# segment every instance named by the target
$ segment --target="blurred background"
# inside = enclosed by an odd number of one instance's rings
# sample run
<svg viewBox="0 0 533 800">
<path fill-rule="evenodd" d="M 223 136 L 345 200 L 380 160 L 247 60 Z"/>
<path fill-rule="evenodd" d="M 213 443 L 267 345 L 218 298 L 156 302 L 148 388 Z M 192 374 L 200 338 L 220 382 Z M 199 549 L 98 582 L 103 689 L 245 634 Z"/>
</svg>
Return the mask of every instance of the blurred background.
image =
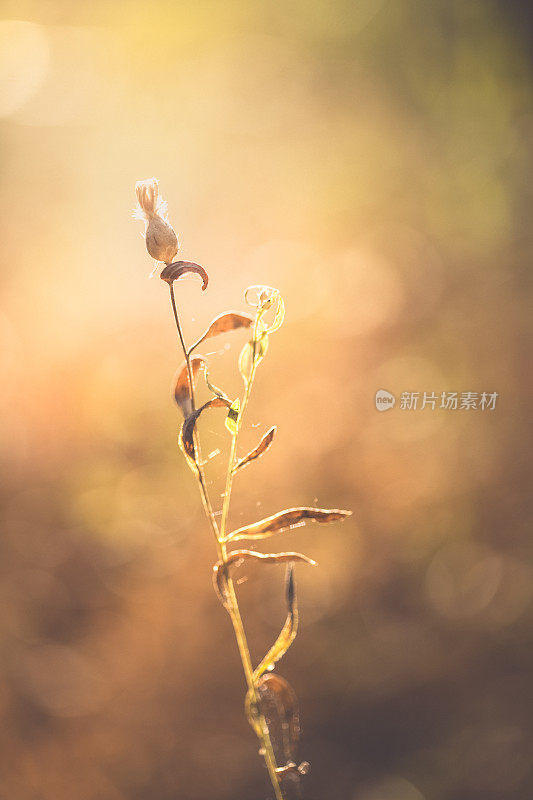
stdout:
<svg viewBox="0 0 533 800">
<path fill-rule="evenodd" d="M 272 792 L 243 712 L 244 682 L 229 621 L 210 585 L 215 550 L 191 474 L 175 444 L 181 417 L 171 398 L 172 378 L 181 360 L 165 284 L 153 277 L 139 222 L 131 218 L 135 181 L 157 175 L 181 241 L 180 257 L 200 262 L 211 275 L 205 294 L 194 279 L 180 281 L 177 296 L 189 340 L 222 310 L 244 309 L 243 290 L 254 282 L 277 286 L 286 300 L 287 316 L 260 368 L 241 447 L 245 453 L 273 423 L 279 430 L 269 454 L 236 478 L 231 517 L 235 527 L 295 504 L 353 508 L 354 516 L 342 525 L 302 527 L 264 543 L 263 549 L 299 549 L 319 561 L 320 569 L 296 569 L 302 630 L 278 669 L 299 695 L 302 723 L 300 757 L 312 763 L 305 784 L 305 800 L 529 800 L 533 795 L 533 548 L 528 514 L 527 341 L 533 115 L 533 14 L 526 2 L 389 0 L 224 0 L 68 3 L 61 0 L 5 0 L 0 23 L 0 125 L 4 157 L 0 192 L 2 236 L 1 389 L 2 505 L 0 616 L 1 798 L 25 800 L 265 800 Z M 282 569 L 246 567 L 238 590 L 256 663 L 278 634 L 285 615 Z M 375 410 L 376 390 L 499 393 L 495 410 Z M 206 342 L 213 381 L 234 396 L 242 389 L 235 359 L 247 335 L 241 331 Z M 210 489 L 219 505 L 228 438 L 220 411 L 200 424 L 209 459 Z"/>
</svg>

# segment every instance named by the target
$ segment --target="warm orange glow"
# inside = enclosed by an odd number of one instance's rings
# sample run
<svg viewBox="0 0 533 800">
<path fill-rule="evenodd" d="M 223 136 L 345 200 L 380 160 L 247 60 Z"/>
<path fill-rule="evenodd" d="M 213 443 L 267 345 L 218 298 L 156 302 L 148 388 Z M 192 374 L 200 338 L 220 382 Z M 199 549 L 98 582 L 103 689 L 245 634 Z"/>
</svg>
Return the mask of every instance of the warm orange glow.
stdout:
<svg viewBox="0 0 533 800">
<path fill-rule="evenodd" d="M 250 283 L 276 286 L 286 301 L 286 319 L 260 369 L 239 456 L 252 449 L 273 424 L 279 426 L 269 454 L 237 475 L 231 515 L 236 529 L 293 505 L 350 508 L 355 514 L 337 529 L 315 525 L 281 534 L 287 549 L 304 552 L 320 564 L 298 574 L 302 642 L 285 660 L 302 697 L 305 756 L 312 762 L 304 797 L 334 800 L 521 800 L 532 797 L 531 644 L 533 585 L 530 527 L 526 524 L 529 357 L 524 345 L 531 314 L 528 290 L 533 79 L 525 4 L 297 0 L 287 3 L 197 0 L 86 4 L 30 2 L 6 5 L 0 23 L 0 111 L 4 156 L 2 187 L 3 300 L 0 315 L 2 522 L 0 633 L 4 646 L 0 679 L 2 794 L 12 800 L 263 800 L 267 789 L 240 705 L 245 693 L 226 619 L 210 586 L 214 551 L 191 477 L 177 450 L 179 415 L 173 400 L 173 378 L 181 362 L 165 287 L 143 245 L 143 224 L 132 218 L 136 181 L 156 174 L 180 243 L 179 257 L 197 262 L 209 271 L 209 288 L 201 293 L 197 276 L 181 280 L 176 291 L 189 342 L 199 337 L 220 310 L 246 311 L 242 292 Z M 280 575 L 249 563 L 238 574 L 254 658 L 265 652 L 285 619 Z M 243 327 L 204 342 L 198 352 L 210 357 L 210 379 L 234 397 L 243 388 L 235 360 L 247 334 Z M 402 392 L 498 392 L 495 410 L 401 409 Z M 220 499 L 228 440 L 221 413 L 200 421 L 212 496 Z M 380 414 L 374 403 L 379 388 L 395 395 L 396 406 Z"/>
</svg>

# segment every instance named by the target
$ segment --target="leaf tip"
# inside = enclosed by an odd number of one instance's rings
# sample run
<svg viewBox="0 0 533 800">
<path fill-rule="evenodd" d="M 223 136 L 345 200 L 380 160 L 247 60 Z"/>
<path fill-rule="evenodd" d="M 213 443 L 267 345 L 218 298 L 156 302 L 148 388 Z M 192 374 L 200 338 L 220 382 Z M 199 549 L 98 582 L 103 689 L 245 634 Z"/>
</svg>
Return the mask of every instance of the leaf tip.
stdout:
<svg viewBox="0 0 533 800">
<path fill-rule="evenodd" d="M 287 604 L 290 614 L 292 614 L 294 609 L 295 594 L 294 573 L 294 562 L 290 562 L 287 567 L 286 578 L 286 590 Z"/>
</svg>

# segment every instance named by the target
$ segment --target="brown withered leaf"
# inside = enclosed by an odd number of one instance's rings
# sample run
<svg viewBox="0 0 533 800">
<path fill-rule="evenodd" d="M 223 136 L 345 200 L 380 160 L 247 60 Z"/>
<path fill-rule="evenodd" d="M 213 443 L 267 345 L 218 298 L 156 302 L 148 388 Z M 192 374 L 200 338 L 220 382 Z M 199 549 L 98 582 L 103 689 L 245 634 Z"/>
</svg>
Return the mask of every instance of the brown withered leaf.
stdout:
<svg viewBox="0 0 533 800">
<path fill-rule="evenodd" d="M 193 344 L 189 350 L 191 352 L 202 342 L 207 339 L 226 332 L 240 328 L 249 328 L 253 321 L 253 317 L 251 315 L 239 312 L 232 311 L 225 312 L 217 316 L 211 323 L 207 329 L 197 341 Z"/>
<path fill-rule="evenodd" d="M 298 626 L 298 610 L 296 600 L 294 577 L 294 562 L 290 562 L 287 567 L 286 586 L 286 594 L 288 611 L 286 619 L 282 629 L 274 644 L 260 663 L 254 672 L 254 683 L 268 670 L 271 670 L 274 666 L 285 654 L 296 637 Z"/>
<path fill-rule="evenodd" d="M 242 527 L 228 534 L 225 541 L 235 541 L 245 539 L 261 539 L 276 533 L 286 530 L 307 519 L 323 524 L 342 520 L 351 515 L 352 511 L 336 509 L 321 509 L 309 507 L 297 507 L 295 508 L 287 509 L 250 525 Z"/>
<path fill-rule="evenodd" d="M 316 562 L 304 555 L 294 552 L 287 552 L 272 554 L 266 554 L 248 550 L 236 550 L 229 553 L 225 562 L 220 560 L 213 566 L 213 581 L 215 590 L 222 604 L 226 607 L 228 603 L 227 590 L 227 583 L 230 568 L 239 564 L 246 560 L 252 560 L 261 561 L 269 563 L 280 563 L 301 562 L 316 566 Z"/>
<path fill-rule="evenodd" d="M 267 673 L 256 682 L 256 691 L 259 702 L 259 712 L 268 722 L 268 729 L 277 764 L 283 765 L 296 762 L 300 732 L 299 710 L 296 694 L 288 682 L 277 674 Z M 249 690 L 246 696 L 246 714 L 254 730 L 260 735 L 260 728 L 257 710 L 254 706 L 252 694 Z"/>
<path fill-rule="evenodd" d="M 183 413 L 184 417 L 188 417 L 192 412 L 192 406 L 188 375 L 187 363 L 185 361 L 178 371 L 174 391 L 174 396 L 177 404 Z M 206 360 L 201 356 L 197 356 L 190 359 L 191 369 L 194 381 L 199 371 L 204 365 Z"/>
<path fill-rule="evenodd" d="M 262 438 L 258 445 L 244 457 L 237 462 L 233 470 L 234 473 L 246 466 L 251 462 L 264 454 L 271 444 L 277 429 L 274 425 Z"/>
<path fill-rule="evenodd" d="M 196 423 L 199 417 L 205 409 L 230 405 L 227 401 L 221 398 L 217 397 L 208 401 L 198 409 L 186 418 L 181 428 L 179 436 L 179 445 L 185 455 L 190 466 L 193 472 L 197 472 L 198 468 L 195 457 L 194 434 Z"/>
<path fill-rule="evenodd" d="M 160 274 L 161 279 L 172 285 L 173 281 L 178 279 L 188 273 L 195 273 L 201 276 L 203 283 L 202 290 L 206 290 L 208 283 L 208 275 L 204 268 L 197 264 L 192 262 L 183 261 L 179 261 L 170 264 L 165 267 Z"/>
</svg>

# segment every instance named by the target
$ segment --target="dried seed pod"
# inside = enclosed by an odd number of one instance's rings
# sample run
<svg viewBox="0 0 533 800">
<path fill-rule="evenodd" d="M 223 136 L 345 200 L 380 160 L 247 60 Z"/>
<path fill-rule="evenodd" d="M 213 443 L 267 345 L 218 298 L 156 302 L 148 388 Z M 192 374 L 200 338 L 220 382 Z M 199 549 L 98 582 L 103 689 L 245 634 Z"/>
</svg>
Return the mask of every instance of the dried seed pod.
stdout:
<svg viewBox="0 0 533 800">
<path fill-rule="evenodd" d="M 236 541 L 244 539 L 263 539 L 275 533 L 284 531 L 296 525 L 302 524 L 306 519 L 323 524 L 340 521 L 351 515 L 352 511 L 337 509 L 322 509 L 310 507 L 296 507 L 279 512 L 256 523 L 242 527 L 228 534 L 226 541 Z"/>
<path fill-rule="evenodd" d="M 159 195 L 158 187 L 160 182 L 155 178 L 137 182 L 135 187 L 138 203 L 138 207 L 135 212 L 137 217 L 145 219 L 146 225 L 145 237 L 147 250 L 151 257 L 158 261 L 170 264 L 176 256 L 179 248 L 177 236 L 167 218 L 167 204 Z"/>
</svg>

